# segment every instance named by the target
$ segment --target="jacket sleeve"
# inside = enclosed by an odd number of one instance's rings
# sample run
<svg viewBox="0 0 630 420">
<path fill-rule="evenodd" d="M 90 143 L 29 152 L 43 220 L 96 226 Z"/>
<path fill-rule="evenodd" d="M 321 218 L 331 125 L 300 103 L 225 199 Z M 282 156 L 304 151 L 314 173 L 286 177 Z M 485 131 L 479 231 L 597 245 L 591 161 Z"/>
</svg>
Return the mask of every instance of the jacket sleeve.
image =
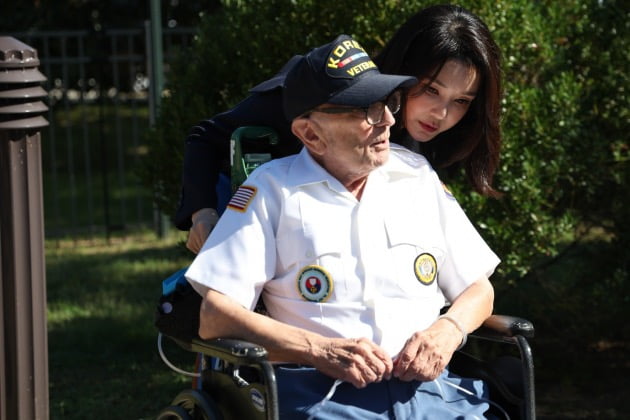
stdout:
<svg viewBox="0 0 630 420">
<path fill-rule="evenodd" d="M 232 132 L 238 127 L 250 125 L 261 125 L 273 127 L 279 135 L 279 143 L 271 148 L 270 153 L 276 158 L 299 152 L 301 144 L 291 133 L 289 122 L 284 117 L 281 101 L 281 90 L 277 88 L 269 91 L 253 93 L 230 110 L 203 121 L 192 128 L 186 138 L 183 164 L 182 185 L 179 204 L 174 219 L 175 226 L 181 230 L 187 230 L 192 226 L 191 215 L 201 208 L 216 208 L 218 200 L 216 187 L 221 171 L 229 176 L 230 166 L 229 145 Z"/>
</svg>

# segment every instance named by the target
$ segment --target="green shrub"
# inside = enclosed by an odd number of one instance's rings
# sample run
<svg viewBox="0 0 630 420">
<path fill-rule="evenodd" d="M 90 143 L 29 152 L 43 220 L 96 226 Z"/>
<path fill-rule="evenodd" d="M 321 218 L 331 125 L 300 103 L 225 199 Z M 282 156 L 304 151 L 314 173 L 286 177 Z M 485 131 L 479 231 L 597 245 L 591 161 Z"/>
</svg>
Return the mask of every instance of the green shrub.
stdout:
<svg viewBox="0 0 630 420">
<path fill-rule="evenodd" d="M 620 1 L 609 0 L 591 1 L 469 0 L 460 3 L 486 20 L 503 52 L 505 98 L 502 124 L 504 139 L 502 162 L 495 184 L 506 193 L 501 200 L 487 199 L 472 193 L 459 176 L 447 180 L 470 217 L 504 261 L 494 279 L 499 288 L 512 285 L 537 266 L 553 257 L 583 233 L 597 227 L 625 247 L 614 247 L 620 258 L 614 276 L 627 288 L 629 221 L 628 176 L 629 68 L 629 14 Z M 270 76 L 291 56 L 331 40 L 338 32 L 355 35 L 368 50 L 377 51 L 406 18 L 429 3 L 421 1 L 370 0 L 358 3 L 327 0 L 267 0 L 225 1 L 219 11 L 204 17 L 195 44 L 172 64 L 167 83 L 168 93 L 164 99 L 158 124 L 150 134 L 152 147 L 143 169 L 145 182 L 154 187 L 156 203 L 168 214 L 173 214 L 179 195 L 183 141 L 188 129 L 198 121 L 230 107 L 245 96 L 248 88 Z"/>
</svg>

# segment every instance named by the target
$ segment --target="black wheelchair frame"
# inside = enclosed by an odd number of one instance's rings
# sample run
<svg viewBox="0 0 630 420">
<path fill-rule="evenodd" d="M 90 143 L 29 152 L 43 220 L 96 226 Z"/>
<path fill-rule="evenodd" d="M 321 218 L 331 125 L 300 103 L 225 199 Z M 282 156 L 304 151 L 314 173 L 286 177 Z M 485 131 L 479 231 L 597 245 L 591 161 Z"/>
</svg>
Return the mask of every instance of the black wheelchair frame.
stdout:
<svg viewBox="0 0 630 420">
<path fill-rule="evenodd" d="M 279 420 L 277 389 L 273 365 L 268 361 L 266 349 L 256 344 L 234 339 L 193 340 L 187 341 L 172 337 L 168 337 L 185 350 L 202 355 L 199 382 L 200 386 L 182 391 L 171 403 L 158 414 L 158 420 L 231 419 Z M 532 351 L 528 339 L 534 338 L 534 326 L 526 319 L 504 315 L 491 315 L 480 328 L 469 335 L 471 339 L 465 347 L 453 355 L 450 365 L 452 371 L 462 376 L 481 378 L 489 384 L 492 397 L 499 396 L 500 403 L 505 405 L 510 417 L 531 420 L 536 418 L 534 370 Z M 232 190 L 239 186 L 259 163 L 266 145 L 278 144 L 277 134 L 268 127 L 241 127 L 232 134 L 231 174 Z M 517 346 L 519 358 L 499 358 L 494 361 L 485 361 L 468 351 L 475 341 L 486 341 Z M 253 145 L 255 152 L 251 160 L 242 150 Z"/>
<path fill-rule="evenodd" d="M 202 419 L 206 420 L 221 419 L 242 419 L 279 420 L 278 399 L 274 368 L 267 358 L 267 351 L 259 345 L 239 340 L 221 338 L 210 340 L 193 339 L 189 342 L 173 339 L 181 347 L 191 352 L 203 354 L 203 367 L 201 371 L 201 389 L 188 389 L 183 391 L 165 408 L 158 415 L 158 420 L 175 419 L 179 420 Z M 532 353 L 528 340 L 534 337 L 534 328 L 530 321 L 520 318 L 502 315 L 492 315 L 469 337 L 513 345 L 518 347 L 520 372 L 516 372 L 516 386 L 507 384 L 493 372 L 489 364 L 465 353 L 466 347 L 454 355 L 451 367 L 454 372 L 464 376 L 474 376 L 486 380 L 501 396 L 501 400 L 510 414 L 510 418 L 535 419 L 535 400 L 534 367 Z"/>
</svg>

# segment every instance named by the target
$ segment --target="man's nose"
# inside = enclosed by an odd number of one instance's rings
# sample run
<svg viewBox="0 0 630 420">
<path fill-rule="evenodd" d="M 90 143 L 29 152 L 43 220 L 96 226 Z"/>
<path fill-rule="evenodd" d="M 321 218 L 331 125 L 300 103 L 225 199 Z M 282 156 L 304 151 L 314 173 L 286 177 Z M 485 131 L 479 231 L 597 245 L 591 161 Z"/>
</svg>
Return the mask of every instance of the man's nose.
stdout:
<svg viewBox="0 0 630 420">
<path fill-rule="evenodd" d="M 381 121 L 378 125 L 392 126 L 395 122 L 395 118 L 393 114 L 386 105 L 385 107 L 383 117 Z"/>
</svg>

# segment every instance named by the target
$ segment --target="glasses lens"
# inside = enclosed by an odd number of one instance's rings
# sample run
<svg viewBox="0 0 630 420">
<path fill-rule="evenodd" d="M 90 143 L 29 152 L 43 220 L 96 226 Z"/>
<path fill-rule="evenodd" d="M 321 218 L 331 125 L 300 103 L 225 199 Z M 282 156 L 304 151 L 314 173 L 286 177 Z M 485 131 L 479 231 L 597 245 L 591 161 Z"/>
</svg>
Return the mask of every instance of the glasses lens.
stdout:
<svg viewBox="0 0 630 420">
<path fill-rule="evenodd" d="M 402 95 L 400 90 L 398 90 L 394 92 L 387 98 L 387 106 L 390 111 L 392 114 L 396 114 L 400 109 L 401 105 L 401 99 Z"/>
<path fill-rule="evenodd" d="M 375 125 L 380 123 L 382 119 L 384 112 L 385 108 L 385 104 L 382 102 L 375 102 L 370 105 L 367 110 L 366 114 L 366 118 L 367 122 L 371 125 Z"/>
<path fill-rule="evenodd" d="M 368 108 L 366 114 L 366 120 L 370 125 L 374 125 L 378 124 L 382 121 L 385 110 L 385 105 L 389 109 L 392 114 L 396 114 L 399 110 L 401 105 L 401 93 L 398 89 L 390 95 L 384 102 L 376 102 L 371 104 Z"/>
</svg>

